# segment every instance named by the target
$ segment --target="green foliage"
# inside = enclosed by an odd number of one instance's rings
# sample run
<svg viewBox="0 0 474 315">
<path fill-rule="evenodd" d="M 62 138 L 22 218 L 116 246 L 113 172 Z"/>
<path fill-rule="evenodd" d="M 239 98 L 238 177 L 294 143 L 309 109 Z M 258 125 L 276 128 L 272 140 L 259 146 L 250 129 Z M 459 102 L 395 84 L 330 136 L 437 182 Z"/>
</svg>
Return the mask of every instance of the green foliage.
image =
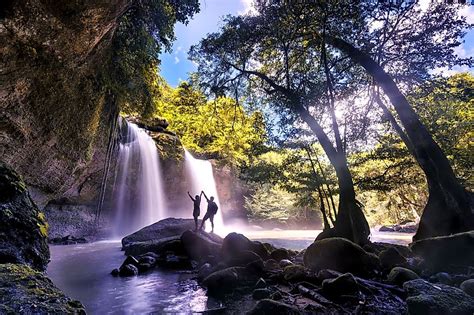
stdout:
<svg viewBox="0 0 474 315">
<path fill-rule="evenodd" d="M 219 97 L 213 100 L 207 100 L 203 94 L 186 82 L 182 82 L 175 90 L 163 83 L 161 90 L 161 97 L 155 99 L 156 110 L 155 115 L 166 119 L 169 123 L 168 129 L 176 133 L 180 138 L 184 146 L 191 151 L 198 154 L 202 154 L 219 159 L 228 163 L 237 164 L 247 161 L 250 155 L 264 144 L 266 136 L 265 122 L 260 112 L 255 112 L 249 115 L 244 111 L 243 107 L 234 100 L 226 97 Z"/>
<path fill-rule="evenodd" d="M 200 10 L 198 0 L 185 0 L 181 1 L 167 0 L 146 0 L 135 2 L 123 15 L 115 32 L 112 50 L 111 63 L 105 67 L 104 74 L 106 85 L 117 98 L 122 110 L 127 113 L 138 112 L 142 115 L 149 116 L 153 113 L 153 99 L 159 92 L 159 78 L 157 74 L 159 62 L 158 57 L 163 47 L 167 50 L 171 49 L 171 44 L 174 39 L 174 26 L 175 22 L 187 23 L 189 18 Z"/>
<path fill-rule="evenodd" d="M 456 175 L 466 187 L 474 189 L 474 180 L 472 171 L 474 167 L 472 140 L 474 136 L 473 124 L 474 120 L 474 76 L 469 73 L 460 73 L 447 78 L 442 78 L 425 83 L 422 87 L 418 89 L 411 95 L 410 100 L 425 126 L 427 127 L 450 161 Z"/>
</svg>

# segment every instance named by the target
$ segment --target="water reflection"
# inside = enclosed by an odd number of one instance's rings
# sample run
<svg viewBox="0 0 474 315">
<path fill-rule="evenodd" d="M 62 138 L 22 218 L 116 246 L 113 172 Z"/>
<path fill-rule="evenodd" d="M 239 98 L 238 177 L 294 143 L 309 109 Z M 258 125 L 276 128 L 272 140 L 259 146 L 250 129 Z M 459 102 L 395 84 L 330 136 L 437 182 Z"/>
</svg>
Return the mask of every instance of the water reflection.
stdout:
<svg viewBox="0 0 474 315">
<path fill-rule="evenodd" d="M 82 302 L 89 314 L 123 314 L 174 313 L 194 313 L 212 309 L 217 309 L 223 306 L 220 302 L 206 297 L 206 291 L 197 284 L 196 280 L 192 279 L 192 274 L 169 272 L 157 269 L 136 277 L 120 278 L 111 276 L 110 271 L 120 265 L 124 258 L 119 241 L 108 241 L 88 244 L 61 246 L 51 246 L 51 262 L 48 267 L 48 274 L 55 284 L 69 296 Z M 239 230 L 251 239 L 269 242 L 276 246 L 300 250 L 309 246 L 320 231 L 316 230 L 263 230 L 257 231 Z M 411 240 L 412 234 L 400 233 L 387 233 L 372 231 L 372 241 L 380 241 L 407 245 Z"/>
<path fill-rule="evenodd" d="M 54 283 L 68 295 L 81 301 L 89 314 L 135 314 L 172 312 L 183 313 L 200 312 L 212 307 L 218 302 L 208 301 L 205 292 L 189 274 L 155 270 L 135 277 L 121 278 L 112 277 L 109 273 L 114 268 L 118 267 L 124 258 L 123 254 L 120 250 L 120 242 L 99 242 L 90 244 L 63 246 L 50 246 L 52 259 L 47 271 Z"/>
</svg>

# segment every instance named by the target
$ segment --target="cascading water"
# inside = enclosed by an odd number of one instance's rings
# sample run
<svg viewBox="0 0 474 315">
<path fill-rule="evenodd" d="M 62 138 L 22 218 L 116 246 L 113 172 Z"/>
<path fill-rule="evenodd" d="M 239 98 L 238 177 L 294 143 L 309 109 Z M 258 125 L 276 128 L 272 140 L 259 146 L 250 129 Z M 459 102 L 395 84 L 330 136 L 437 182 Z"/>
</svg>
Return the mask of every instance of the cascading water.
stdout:
<svg viewBox="0 0 474 315">
<path fill-rule="evenodd" d="M 117 165 L 116 184 L 114 188 L 113 199 L 115 212 L 114 219 L 113 232 L 115 236 L 122 236 L 155 222 L 165 217 L 165 201 L 158 152 L 154 140 L 149 136 L 147 132 L 136 125 L 121 118 L 120 125 L 122 133 L 122 137 L 119 149 L 119 156 Z"/>
<path fill-rule="evenodd" d="M 219 207 L 218 211 L 214 218 L 215 232 L 221 234 L 224 229 L 224 225 L 221 206 L 219 200 L 211 162 L 207 160 L 196 159 L 185 148 L 185 166 L 188 178 L 191 178 L 191 187 L 190 192 L 192 196 L 199 195 L 201 191 L 205 192 L 209 199 L 212 195 L 215 199 L 215 201 Z M 207 202 L 203 195 L 201 203 L 201 214 L 200 218 L 202 219 L 206 212 L 207 206 Z M 206 221 L 206 230 L 210 230 L 210 222 Z"/>
</svg>

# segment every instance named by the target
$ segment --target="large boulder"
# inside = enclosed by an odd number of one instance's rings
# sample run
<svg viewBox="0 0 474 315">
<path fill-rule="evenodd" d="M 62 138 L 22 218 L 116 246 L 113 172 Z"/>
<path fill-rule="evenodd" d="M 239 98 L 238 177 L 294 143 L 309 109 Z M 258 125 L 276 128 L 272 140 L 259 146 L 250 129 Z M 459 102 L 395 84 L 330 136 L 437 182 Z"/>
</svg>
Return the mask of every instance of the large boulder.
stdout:
<svg viewBox="0 0 474 315">
<path fill-rule="evenodd" d="M 124 248 L 128 245 L 135 242 L 140 242 L 155 241 L 160 239 L 179 236 L 187 230 L 191 230 L 195 228 L 195 224 L 193 219 L 167 218 L 145 227 L 134 233 L 127 236 L 122 239 L 122 245 Z"/>
<path fill-rule="evenodd" d="M 412 251 L 417 255 L 423 257 L 425 266 L 426 266 L 432 269 L 432 271 L 445 271 L 453 268 L 474 266 L 474 230 L 472 231 L 455 234 L 448 236 L 444 236 L 429 238 L 417 241 L 410 245 Z"/>
<path fill-rule="evenodd" d="M 344 273 L 349 272 L 356 274 L 366 274 L 377 268 L 379 264 L 378 257 L 375 255 L 367 252 L 358 245 L 344 238 L 329 238 L 321 240 L 317 240 L 306 249 L 304 256 L 304 265 L 314 271 L 318 271 L 324 269 L 330 269 Z"/>
<path fill-rule="evenodd" d="M 71 299 L 64 295 L 44 274 L 33 269 L 25 265 L 15 264 L 0 264 L 0 314 L 85 314 L 84 308 L 80 302 Z"/>
<path fill-rule="evenodd" d="M 413 271 L 409 269 L 401 267 L 394 267 L 390 272 L 387 277 L 387 281 L 394 284 L 401 286 L 406 282 L 412 280 L 419 279 L 419 276 Z"/>
<path fill-rule="evenodd" d="M 246 286 L 253 286 L 258 279 L 254 274 L 250 272 L 244 267 L 231 267 L 229 268 L 223 269 L 212 273 L 203 280 L 203 285 L 206 286 L 210 295 L 221 295 L 232 291 L 237 288 L 240 288 Z"/>
<path fill-rule="evenodd" d="M 221 245 L 218 238 L 212 234 L 209 234 L 203 231 L 199 232 L 194 232 L 190 230 L 186 230 L 181 236 L 181 241 L 185 250 L 187 254 L 191 259 L 199 262 L 206 260 L 210 256 L 217 257 L 220 253 L 221 249 Z"/>
<path fill-rule="evenodd" d="M 359 288 L 357 281 L 352 274 L 348 273 L 344 273 L 346 274 L 341 275 L 336 278 L 331 279 L 327 279 L 322 282 L 322 288 L 325 293 L 331 296 L 344 295 L 349 295 L 353 294 L 357 292 Z"/>
<path fill-rule="evenodd" d="M 381 251 L 378 255 L 380 262 L 381 266 L 385 269 L 389 270 L 395 267 L 404 266 L 408 263 L 405 257 L 394 247 L 388 247 L 388 248 Z"/>
<path fill-rule="evenodd" d="M 460 285 L 460 289 L 461 289 L 466 293 L 472 297 L 474 297 L 474 279 L 470 279 L 463 281 Z"/>
<path fill-rule="evenodd" d="M 229 266 L 245 266 L 249 264 L 255 262 L 259 262 L 263 267 L 264 263 L 260 256 L 255 253 L 251 251 L 245 250 L 246 251 L 242 251 L 237 255 L 230 257 L 232 258 L 228 257 L 225 261 L 225 263 Z"/>
<path fill-rule="evenodd" d="M 411 315 L 419 315 L 429 314 L 438 315 L 472 315 L 474 312 L 474 298 L 465 293 L 460 289 L 446 285 L 440 284 L 435 285 L 421 279 L 417 279 L 411 281 L 405 282 L 403 286 L 408 295 L 407 301 L 408 310 Z"/>
<path fill-rule="evenodd" d="M 182 243 L 181 245 L 180 235 L 174 235 L 176 236 L 166 237 L 162 238 L 153 240 L 143 241 L 128 243 L 123 248 L 125 255 L 131 255 L 138 256 L 144 254 L 148 252 L 154 252 L 152 253 L 160 254 L 169 250 L 178 252 L 183 250 Z"/>
<path fill-rule="evenodd" d="M 224 259 L 229 260 L 237 256 L 240 252 L 247 251 L 251 251 L 255 253 L 265 260 L 269 258 L 269 253 L 265 245 L 259 242 L 253 242 L 243 235 L 238 233 L 232 232 L 227 235 L 224 239 L 222 245 L 222 254 Z"/>
<path fill-rule="evenodd" d="M 17 173 L 0 161 L 0 263 L 16 263 L 27 264 L 38 270 L 44 270 L 49 260 L 49 249 L 47 243 L 47 234 L 48 226 L 43 215 L 31 198 L 25 184 Z"/>
</svg>

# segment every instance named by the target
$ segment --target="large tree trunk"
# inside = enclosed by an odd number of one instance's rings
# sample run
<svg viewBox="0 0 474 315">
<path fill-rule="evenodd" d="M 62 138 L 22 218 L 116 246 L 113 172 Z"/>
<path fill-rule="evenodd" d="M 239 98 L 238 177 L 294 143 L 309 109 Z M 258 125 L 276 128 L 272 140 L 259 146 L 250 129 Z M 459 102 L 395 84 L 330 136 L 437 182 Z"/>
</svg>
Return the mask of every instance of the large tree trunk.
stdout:
<svg viewBox="0 0 474 315">
<path fill-rule="evenodd" d="M 466 191 L 458 181 L 447 158 L 420 120 L 415 112 L 390 76 L 369 55 L 340 39 L 332 37 L 326 37 L 327 42 L 344 52 L 354 61 L 363 67 L 375 80 L 378 85 L 382 88 L 394 107 L 410 141 L 413 145 L 416 159 L 426 176 L 429 189 L 429 197 L 421 218 L 419 228 L 413 240 L 417 240 L 429 237 L 452 234 L 474 229 L 474 219 L 473 194 Z"/>
<path fill-rule="evenodd" d="M 356 199 L 352 177 L 348 167 L 347 161 L 344 153 L 336 151 L 327 135 L 319 124 L 314 118 L 303 106 L 299 105 L 296 109 L 301 118 L 305 121 L 317 137 L 322 147 L 336 171 L 340 191 L 339 196 L 339 208 L 334 227 L 330 230 L 324 231 L 319 235 L 317 239 L 332 237 L 343 237 L 353 241 L 359 244 L 364 244 L 368 242 L 368 237 L 370 233 L 370 229 L 360 206 Z"/>
</svg>

